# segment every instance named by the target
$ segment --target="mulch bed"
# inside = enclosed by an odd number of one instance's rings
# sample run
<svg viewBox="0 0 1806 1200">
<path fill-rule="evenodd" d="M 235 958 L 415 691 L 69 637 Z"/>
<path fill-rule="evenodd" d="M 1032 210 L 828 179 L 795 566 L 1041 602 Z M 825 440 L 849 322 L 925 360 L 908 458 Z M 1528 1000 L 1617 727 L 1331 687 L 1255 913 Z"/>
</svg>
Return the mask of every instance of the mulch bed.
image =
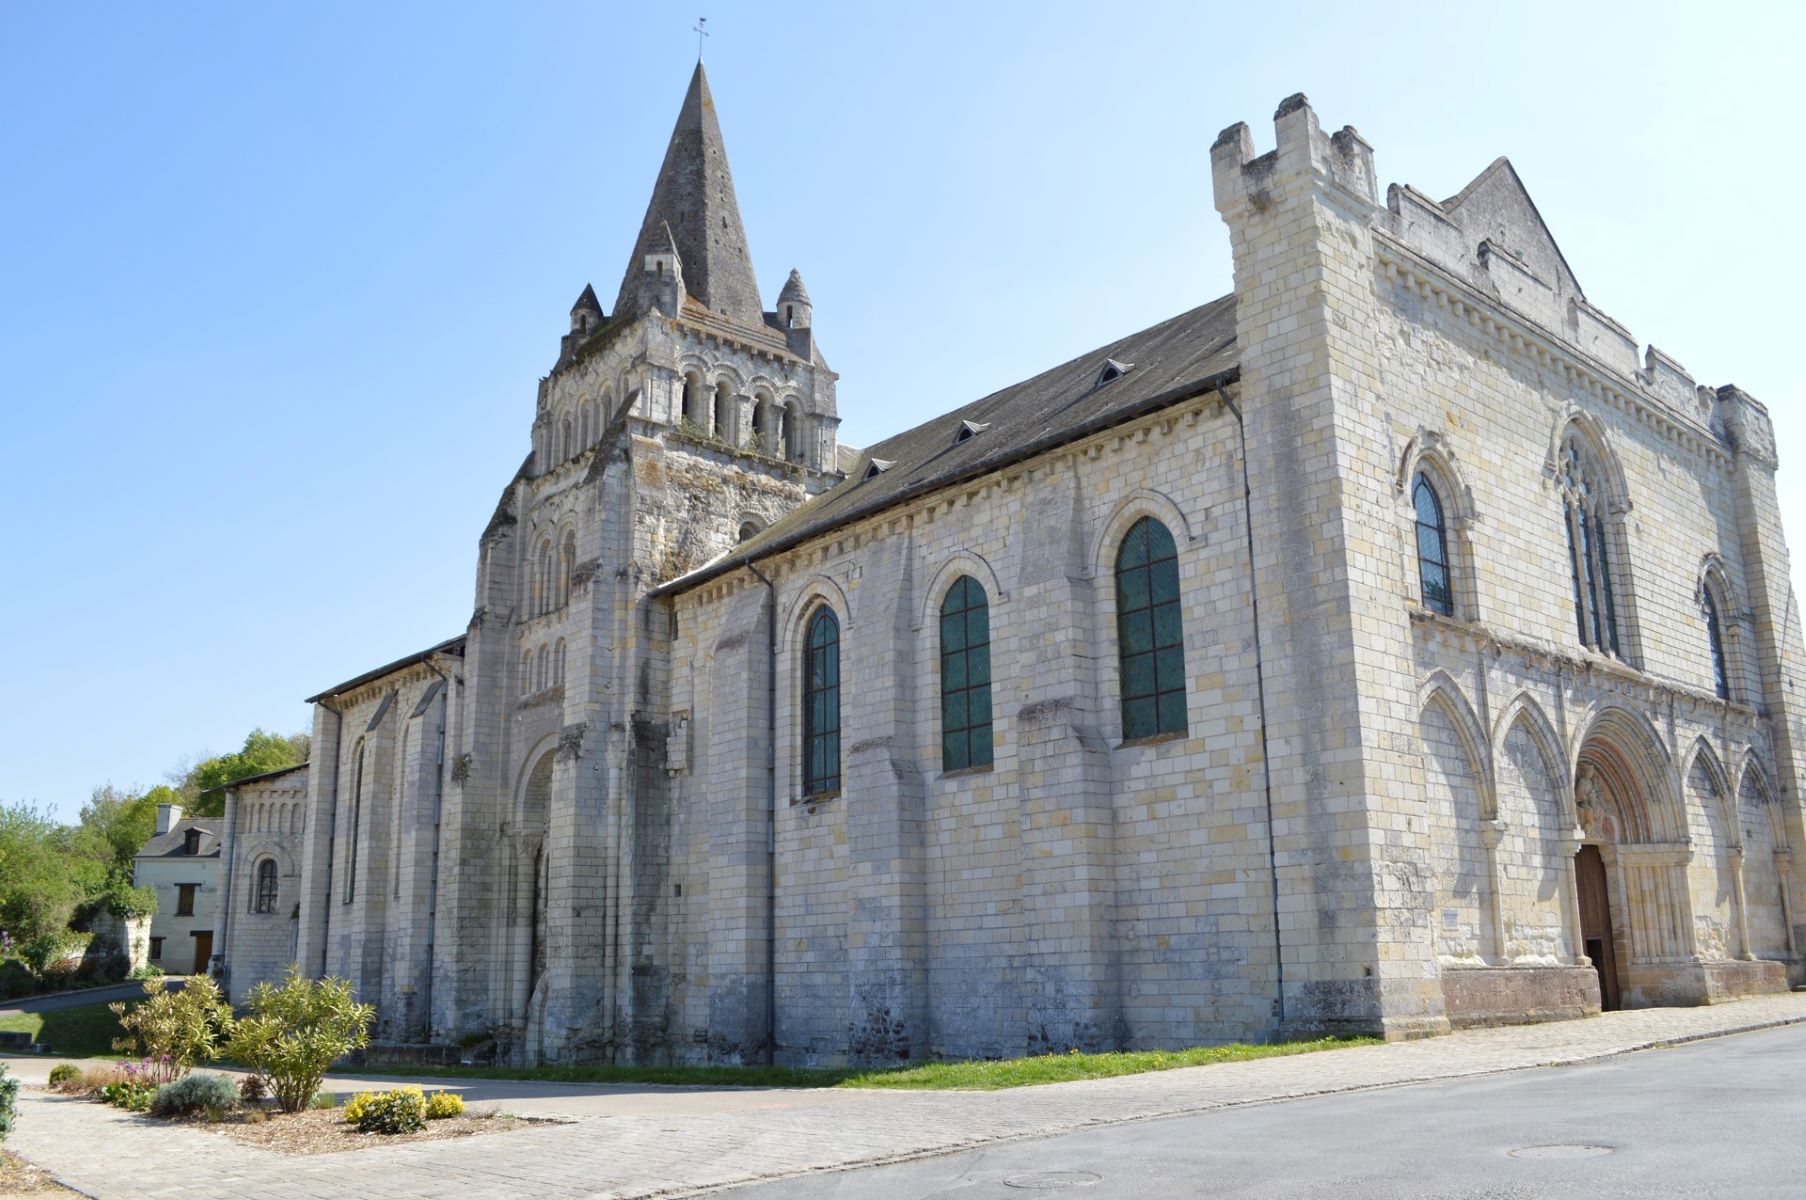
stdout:
<svg viewBox="0 0 1806 1200">
<path fill-rule="evenodd" d="M 342 1110 L 309 1110 L 291 1115 L 264 1109 L 234 1111 L 215 1123 L 200 1117 L 180 1123 L 222 1134 L 256 1148 L 294 1155 L 323 1154 L 503 1132 L 562 1122 L 545 1118 L 525 1118 L 489 1110 L 470 1109 L 462 1116 L 428 1121 L 424 1131 L 408 1134 L 362 1133 L 344 1119 Z"/>
</svg>

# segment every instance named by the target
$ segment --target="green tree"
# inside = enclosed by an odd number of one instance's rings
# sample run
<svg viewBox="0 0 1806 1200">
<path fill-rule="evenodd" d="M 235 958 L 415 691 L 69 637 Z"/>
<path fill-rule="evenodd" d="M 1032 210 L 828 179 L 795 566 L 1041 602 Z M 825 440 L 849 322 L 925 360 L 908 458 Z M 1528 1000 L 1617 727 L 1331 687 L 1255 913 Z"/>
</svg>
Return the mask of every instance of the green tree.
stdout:
<svg viewBox="0 0 1806 1200">
<path fill-rule="evenodd" d="M 87 893 L 81 858 L 70 850 L 71 833 L 34 805 L 20 802 L 0 808 L 0 928 L 20 950 L 63 932 L 74 909 Z M 86 884 L 104 885 L 104 871 L 90 861 Z"/>
<path fill-rule="evenodd" d="M 268 732 L 260 727 L 248 734 L 241 751 L 206 759 L 189 769 L 184 779 L 182 790 L 192 801 L 192 815 L 218 817 L 224 813 L 224 787 L 240 779 L 296 765 L 304 761 L 307 737 L 300 734 L 286 737 Z"/>
<path fill-rule="evenodd" d="M 180 796 L 170 787 L 158 787 L 141 796 L 122 791 L 108 785 L 94 790 L 88 803 L 83 806 L 71 838 L 71 847 L 77 854 L 100 865 L 105 873 L 112 874 L 122 870 L 129 880 L 135 857 L 154 833 L 156 810 L 158 803 L 181 803 Z"/>
</svg>

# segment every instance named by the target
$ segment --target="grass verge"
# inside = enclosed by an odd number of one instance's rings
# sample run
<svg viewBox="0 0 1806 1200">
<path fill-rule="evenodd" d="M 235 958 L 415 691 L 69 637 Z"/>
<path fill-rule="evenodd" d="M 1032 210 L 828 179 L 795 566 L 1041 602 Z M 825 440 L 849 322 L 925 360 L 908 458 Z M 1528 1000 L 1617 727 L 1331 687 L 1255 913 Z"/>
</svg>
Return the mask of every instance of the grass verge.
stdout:
<svg viewBox="0 0 1806 1200">
<path fill-rule="evenodd" d="M 0 1018 L 0 1031 L 29 1033 L 35 1042 L 48 1044 L 57 1055 L 67 1057 L 111 1056 L 113 1039 L 124 1036 L 117 1019 L 104 1002 L 43 1012 L 17 1014 Z"/>
<path fill-rule="evenodd" d="M 471 1078 L 588 1084 L 646 1084 L 714 1086 L 814 1088 L 844 1087 L 931 1090 L 993 1090 L 1085 1079 L 1092 1079 L 1323 1051 L 1376 1043 L 1377 1038 L 1326 1039 L 1268 1044 L 1236 1044 L 1180 1050 L 1085 1054 L 1075 1052 L 993 1061 L 956 1061 L 881 1068 L 705 1067 L 558 1066 L 535 1068 L 487 1067 L 378 1067 L 333 1072 L 339 1074 L 440 1079 Z"/>
</svg>

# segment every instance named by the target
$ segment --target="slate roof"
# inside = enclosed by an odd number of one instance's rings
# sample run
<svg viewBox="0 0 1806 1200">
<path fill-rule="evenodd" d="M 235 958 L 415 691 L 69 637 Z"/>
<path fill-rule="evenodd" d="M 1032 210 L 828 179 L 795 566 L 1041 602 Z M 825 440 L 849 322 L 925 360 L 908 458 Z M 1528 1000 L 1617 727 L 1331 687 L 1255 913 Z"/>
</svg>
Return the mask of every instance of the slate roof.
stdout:
<svg viewBox="0 0 1806 1200">
<path fill-rule="evenodd" d="M 718 120 L 702 64 L 698 62 L 679 114 L 614 308 L 615 320 L 632 311 L 645 257 L 667 225 L 679 257 L 686 292 L 712 311 L 753 327 L 763 327 L 763 311 Z"/>
<path fill-rule="evenodd" d="M 221 844 L 216 819 L 185 819 L 178 822 L 166 833 L 153 836 L 137 854 L 137 858 L 181 857 L 206 857 L 219 855 Z M 194 855 L 185 854 L 184 847 L 186 842 L 185 831 L 191 828 L 202 831 L 198 849 Z"/>
<path fill-rule="evenodd" d="M 249 776 L 239 778 L 210 791 L 227 791 L 236 789 L 245 785 L 264 782 L 307 769 L 310 763 L 304 762 L 299 764 Z"/>
<path fill-rule="evenodd" d="M 426 659 L 435 653 L 450 653 L 462 656 L 467 636 L 460 635 L 354 677 L 306 699 L 304 703 L 312 704 L 326 698 L 338 695 Z"/>
<path fill-rule="evenodd" d="M 1114 342 L 869 447 L 847 479 L 792 512 L 728 554 L 656 590 L 661 594 L 678 592 L 838 526 L 928 492 L 989 473 L 1062 444 L 1234 381 L 1238 372 L 1234 298 L 1231 294 Z M 1099 375 L 1109 359 L 1132 367 L 1118 379 L 1098 387 Z M 984 428 L 958 441 L 966 422 Z M 869 463 L 891 463 L 876 473 L 866 470 Z"/>
</svg>

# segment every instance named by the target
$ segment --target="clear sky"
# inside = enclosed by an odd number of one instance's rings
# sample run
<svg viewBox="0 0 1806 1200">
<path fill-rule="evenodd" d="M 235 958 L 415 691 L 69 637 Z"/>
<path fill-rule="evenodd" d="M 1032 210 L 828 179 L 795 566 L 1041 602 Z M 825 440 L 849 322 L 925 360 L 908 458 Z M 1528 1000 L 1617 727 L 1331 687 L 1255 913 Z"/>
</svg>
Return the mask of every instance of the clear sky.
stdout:
<svg viewBox="0 0 1806 1200">
<path fill-rule="evenodd" d="M 9 518 L 0 584 L 0 801 L 37 800 L 70 817 L 95 784 L 152 785 L 181 758 L 234 748 L 254 724 L 289 733 L 308 725 L 304 695 L 464 630 L 472 609 L 476 539 L 528 445 L 536 389 L 585 281 L 611 304 L 696 54 L 693 8 L 589 3 L 0 4 L 0 465 Z M 797 266 L 813 296 L 819 341 L 840 377 L 843 440 L 861 445 L 1230 290 L 1228 238 L 1211 204 L 1207 150 L 1220 128 L 1245 119 L 1265 151 L 1279 99 L 1306 90 L 1327 128 L 1353 123 L 1374 146 L 1379 177 L 1446 197 L 1502 153 L 1515 162 L 1591 300 L 1709 383 L 1737 382 L 1770 405 L 1778 431 L 1788 529 L 1806 545 L 1806 419 L 1797 415 L 1802 6 L 1717 5 L 971 3 L 711 5 L 706 58 L 765 302 Z"/>
</svg>

